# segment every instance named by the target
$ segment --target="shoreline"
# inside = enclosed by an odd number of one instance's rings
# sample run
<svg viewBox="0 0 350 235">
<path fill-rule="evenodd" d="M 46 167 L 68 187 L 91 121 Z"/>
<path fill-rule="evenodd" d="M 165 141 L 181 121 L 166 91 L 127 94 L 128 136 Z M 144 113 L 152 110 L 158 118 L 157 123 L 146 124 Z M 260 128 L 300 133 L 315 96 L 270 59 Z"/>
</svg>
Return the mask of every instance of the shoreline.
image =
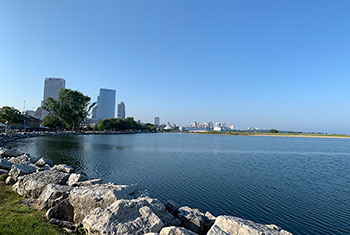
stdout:
<svg viewBox="0 0 350 235">
<path fill-rule="evenodd" d="M 118 185 L 114 183 L 102 183 L 102 179 L 92 179 L 83 173 L 76 173 L 72 167 L 64 164 L 54 165 L 53 161 L 47 158 L 39 157 L 19 152 L 15 148 L 11 149 L 0 148 L 0 167 L 1 175 L 7 185 L 12 185 L 12 190 L 25 197 L 28 202 L 38 206 L 40 210 L 45 211 L 49 223 L 59 226 L 69 232 L 75 233 L 80 229 L 84 229 L 87 234 L 112 234 L 120 228 L 121 234 L 141 234 L 152 233 L 162 235 L 170 235 L 174 234 L 185 235 L 206 235 L 239 234 L 240 229 L 254 233 L 260 233 L 276 235 L 291 235 L 291 233 L 275 225 L 260 224 L 252 221 L 229 215 L 220 215 L 216 217 L 209 212 L 203 212 L 187 206 L 181 206 L 169 199 L 165 204 L 156 198 L 150 198 L 147 189 L 138 185 Z M 81 135 L 80 132 L 47 133 L 44 135 L 37 133 L 30 135 L 25 134 L 8 139 L 6 143 L 19 139 L 44 136 Z M 124 133 L 97 133 L 100 134 L 129 134 L 130 132 Z"/>
<path fill-rule="evenodd" d="M 271 133 L 262 133 L 242 132 L 194 132 L 188 132 L 186 133 L 194 134 L 198 134 L 217 135 L 223 135 L 242 136 L 248 136 L 267 137 L 287 137 L 306 138 L 320 138 L 339 139 L 350 139 L 350 135 L 328 135 L 306 134 L 280 133 L 275 133 L 277 134 Z"/>
</svg>

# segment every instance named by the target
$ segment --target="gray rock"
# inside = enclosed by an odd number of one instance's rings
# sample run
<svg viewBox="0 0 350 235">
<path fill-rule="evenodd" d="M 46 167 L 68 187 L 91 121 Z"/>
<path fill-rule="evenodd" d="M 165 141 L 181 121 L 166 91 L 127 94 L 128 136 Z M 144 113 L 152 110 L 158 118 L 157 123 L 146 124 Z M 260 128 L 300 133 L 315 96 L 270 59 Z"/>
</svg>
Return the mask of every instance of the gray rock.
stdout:
<svg viewBox="0 0 350 235">
<path fill-rule="evenodd" d="M 15 164 L 14 166 L 13 164 L 9 173 L 9 176 L 13 178 L 16 182 L 18 178 L 20 176 L 21 176 L 34 173 L 35 171 L 36 173 L 37 168 L 30 165 L 24 164 Z"/>
<path fill-rule="evenodd" d="M 195 235 L 197 234 L 193 232 L 184 228 L 180 227 L 170 226 L 171 227 L 166 227 L 162 228 L 162 229 L 159 234 L 160 235 Z"/>
<path fill-rule="evenodd" d="M 87 181 L 88 179 L 88 177 L 84 174 L 80 174 L 72 173 L 69 178 L 67 184 L 70 186 L 77 186 L 79 182 Z"/>
<path fill-rule="evenodd" d="M 72 205 L 70 204 L 68 199 L 62 201 L 61 202 L 48 210 L 47 209 L 46 216 L 49 220 L 53 218 L 55 219 L 72 222 L 73 220 L 73 215 L 74 211 Z"/>
<path fill-rule="evenodd" d="M 47 165 L 51 167 L 53 166 L 53 161 L 49 159 L 43 158 L 41 158 L 37 161 L 36 161 L 35 165 L 39 167 L 45 167 L 43 166 Z"/>
<path fill-rule="evenodd" d="M 8 170 L 0 169 L 0 175 L 2 175 L 7 174 L 8 176 L 9 171 Z"/>
<path fill-rule="evenodd" d="M 171 200 L 168 200 L 165 204 L 166 209 L 172 214 L 175 216 L 177 216 L 178 210 L 180 207 L 177 203 Z"/>
<path fill-rule="evenodd" d="M 72 190 L 69 196 L 69 200 L 71 204 L 74 208 L 74 222 L 79 225 L 83 220 L 86 215 L 92 210 L 99 207 L 101 208 L 105 208 L 109 206 L 114 202 L 119 199 L 128 199 L 132 197 L 131 195 L 136 192 L 140 188 L 136 185 L 123 185 L 105 184 L 100 185 L 94 185 L 81 187 L 77 187 Z"/>
<path fill-rule="evenodd" d="M 160 218 L 157 215 L 151 208 L 147 206 L 143 206 L 145 200 L 141 201 L 138 199 L 134 199 L 132 200 L 119 200 L 113 203 L 112 205 L 105 209 L 99 208 L 94 209 L 83 221 L 83 225 L 88 234 L 131 234 L 158 233 L 164 225 Z"/>
<path fill-rule="evenodd" d="M 52 170 L 52 167 L 51 167 L 47 164 L 42 167 L 37 168 L 37 172 L 47 170 Z"/>
<path fill-rule="evenodd" d="M 208 235 L 215 235 L 219 234 L 226 235 L 226 234 L 233 235 L 262 235 L 266 234 L 273 235 L 292 235 L 288 232 L 275 225 L 265 225 L 253 222 L 254 221 L 245 220 L 241 218 L 230 216 L 218 216 L 214 224 L 207 234 Z"/>
<path fill-rule="evenodd" d="M 60 165 L 56 165 L 52 168 L 55 170 L 61 171 L 67 173 L 72 173 L 74 172 L 74 168 L 72 168 L 72 167 L 65 164 L 58 164 Z"/>
<path fill-rule="evenodd" d="M 38 204 L 40 209 L 45 210 L 47 210 L 51 208 L 68 198 L 70 192 L 73 188 L 69 186 L 64 185 L 52 184 L 48 184 L 45 188 L 41 194 L 38 199 Z"/>
<path fill-rule="evenodd" d="M 4 157 L 16 157 L 21 155 L 24 154 L 20 152 L 15 149 L 2 149 L 0 152 L 0 154 Z"/>
<path fill-rule="evenodd" d="M 100 179 L 91 179 L 93 180 L 89 180 L 81 182 L 76 183 L 76 186 L 90 186 L 98 184 L 99 184 L 103 181 Z"/>
<path fill-rule="evenodd" d="M 181 221 L 184 227 L 192 231 L 200 234 L 204 234 L 209 230 L 212 225 L 214 221 L 209 220 L 204 214 L 197 209 L 193 209 L 187 206 L 185 206 L 178 209 L 178 217 Z"/>
<path fill-rule="evenodd" d="M 23 154 L 21 155 L 16 157 L 12 157 L 9 159 L 9 163 L 10 162 L 14 164 L 32 164 L 31 157 L 29 154 Z"/>
<path fill-rule="evenodd" d="M 73 223 L 68 221 L 64 221 L 52 218 L 52 219 L 49 220 L 49 223 L 52 224 L 56 225 L 60 227 L 65 228 L 70 230 L 69 232 L 75 233 L 77 230 L 77 226 Z"/>
<path fill-rule="evenodd" d="M 5 184 L 10 185 L 12 185 L 16 183 L 16 181 L 10 176 L 8 176 L 5 181 Z"/>
<path fill-rule="evenodd" d="M 68 179 L 69 175 L 69 174 L 53 170 L 49 170 L 45 171 L 42 171 L 34 173 L 29 175 L 21 176 L 18 179 L 17 183 L 11 188 L 19 194 L 19 195 L 32 198 L 38 198 L 48 184 L 60 184 L 62 185 L 66 183 Z"/>
<path fill-rule="evenodd" d="M 2 169 L 11 170 L 11 168 L 13 164 L 7 160 L 5 159 L 0 159 L 0 168 Z"/>
</svg>

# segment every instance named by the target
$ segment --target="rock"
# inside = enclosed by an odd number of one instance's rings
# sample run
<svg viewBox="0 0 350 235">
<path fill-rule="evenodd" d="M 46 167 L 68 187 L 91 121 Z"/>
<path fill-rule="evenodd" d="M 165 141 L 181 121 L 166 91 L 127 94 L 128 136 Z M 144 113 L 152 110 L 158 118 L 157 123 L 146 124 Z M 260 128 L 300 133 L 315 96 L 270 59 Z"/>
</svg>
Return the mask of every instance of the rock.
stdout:
<svg viewBox="0 0 350 235">
<path fill-rule="evenodd" d="M 72 174 L 71 174 L 68 180 L 67 184 L 70 186 L 74 186 L 78 185 L 79 182 L 87 181 L 88 179 L 88 177 L 84 174 L 78 174 L 74 173 Z"/>
<path fill-rule="evenodd" d="M 83 221 L 83 225 L 88 234 L 141 234 L 153 232 L 154 233 L 158 233 L 164 225 L 160 218 L 158 217 L 150 207 L 144 206 L 135 199 L 133 200 L 119 200 L 115 202 L 109 207 L 105 209 L 99 208 L 94 209 Z"/>
<path fill-rule="evenodd" d="M 166 227 L 162 228 L 162 229 L 159 234 L 160 235 L 195 235 L 197 234 L 193 232 L 184 228 L 180 227 L 170 226 L 171 227 Z"/>
<path fill-rule="evenodd" d="M 47 170 L 52 170 L 52 168 L 47 164 L 45 165 L 44 166 L 37 169 L 37 172 Z"/>
<path fill-rule="evenodd" d="M 16 181 L 10 176 L 8 176 L 5 181 L 5 184 L 10 185 L 12 185 L 16 183 Z"/>
<path fill-rule="evenodd" d="M 212 225 L 215 221 L 216 219 L 216 217 L 212 215 L 208 210 L 205 214 L 205 218 L 206 216 L 208 220 L 212 221 Z"/>
<path fill-rule="evenodd" d="M 197 209 L 193 209 L 187 206 L 185 206 L 178 209 L 178 217 L 181 221 L 184 227 L 192 231 L 200 234 L 204 234 L 209 230 L 212 225 L 214 221 L 209 220 L 204 214 Z"/>
<path fill-rule="evenodd" d="M 177 216 L 178 210 L 181 207 L 178 204 L 171 200 L 168 200 L 165 204 L 166 209 L 172 214 L 175 216 Z"/>
<path fill-rule="evenodd" d="M 2 149 L 0 153 L 3 157 L 16 157 L 21 155 L 24 154 L 20 152 L 15 149 Z"/>
<path fill-rule="evenodd" d="M 66 183 L 68 179 L 69 175 L 69 174 L 53 170 L 48 170 L 46 171 L 42 171 L 34 173 L 29 175 L 21 176 L 18 179 L 17 183 L 12 187 L 14 191 L 16 191 L 19 195 L 32 198 L 38 198 L 41 194 L 42 192 L 48 184 L 58 184 L 62 185 Z"/>
<path fill-rule="evenodd" d="M 0 168 L 3 169 L 10 170 L 13 164 L 12 163 L 5 159 L 0 159 Z"/>
<path fill-rule="evenodd" d="M 42 193 L 38 199 L 38 204 L 40 209 L 45 210 L 47 210 L 51 208 L 68 198 L 70 192 L 73 188 L 69 186 L 64 185 L 52 184 L 48 184 L 45 188 Z"/>
<path fill-rule="evenodd" d="M 37 168 L 30 165 L 24 164 L 15 164 L 14 166 L 13 164 L 9 173 L 9 176 L 13 178 L 16 182 L 18 178 L 20 176 L 21 176 L 29 174 L 36 172 Z"/>
<path fill-rule="evenodd" d="M 65 199 L 58 204 L 51 208 L 46 212 L 46 216 L 49 220 L 53 218 L 56 219 L 66 221 L 73 221 L 73 210 L 74 212 L 72 205 L 70 204 L 68 199 Z"/>
<path fill-rule="evenodd" d="M 74 208 L 74 222 L 79 225 L 83 220 L 86 215 L 92 210 L 99 207 L 101 208 L 105 208 L 111 205 L 115 201 L 119 199 L 130 199 L 134 193 L 140 188 L 136 185 L 123 185 L 105 184 L 100 185 L 94 185 L 82 187 L 77 187 L 72 190 L 69 196 L 69 200 L 71 204 Z"/>
<path fill-rule="evenodd" d="M 51 167 L 53 166 L 53 161 L 49 159 L 43 158 L 41 158 L 37 161 L 36 161 L 35 165 L 39 167 L 45 167 L 43 166 L 47 165 Z"/>
<path fill-rule="evenodd" d="M 72 168 L 72 167 L 65 164 L 58 164 L 60 165 L 56 165 L 52 168 L 55 170 L 61 171 L 67 173 L 72 173 L 74 172 L 74 168 Z"/>
<path fill-rule="evenodd" d="M 31 156 L 28 154 L 23 154 L 21 155 L 16 157 L 12 157 L 9 159 L 9 163 L 10 162 L 14 164 L 32 164 Z"/>
<path fill-rule="evenodd" d="M 265 234 L 274 235 L 293 235 L 286 231 L 275 225 L 266 225 L 260 224 L 255 222 L 232 216 L 220 216 L 216 219 L 214 224 L 207 234 L 210 235 L 222 234 L 237 235 L 261 235 Z"/>
<path fill-rule="evenodd" d="M 49 220 L 49 223 L 52 224 L 56 225 L 60 227 L 65 228 L 71 230 L 68 232 L 75 233 L 77 230 L 77 226 L 73 223 L 72 222 L 59 220 L 53 218 Z"/>
<path fill-rule="evenodd" d="M 9 170 L 0 169 L 0 175 L 1 175 L 7 174 L 7 176 L 9 172 L 7 171 Z"/>
<path fill-rule="evenodd" d="M 81 182 L 77 182 L 76 185 L 77 186 L 90 186 L 98 184 L 102 182 L 102 180 L 100 179 L 91 179 L 93 180 L 89 180 Z"/>
</svg>

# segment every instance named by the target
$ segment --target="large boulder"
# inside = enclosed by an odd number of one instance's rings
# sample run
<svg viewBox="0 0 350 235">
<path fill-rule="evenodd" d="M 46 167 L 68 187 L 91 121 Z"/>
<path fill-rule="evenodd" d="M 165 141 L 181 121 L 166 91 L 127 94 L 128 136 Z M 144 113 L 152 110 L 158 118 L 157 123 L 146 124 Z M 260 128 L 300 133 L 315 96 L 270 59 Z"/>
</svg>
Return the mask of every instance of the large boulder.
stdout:
<svg viewBox="0 0 350 235">
<path fill-rule="evenodd" d="M 21 176 L 34 173 L 35 171 L 36 173 L 37 168 L 33 166 L 25 164 L 15 164 L 14 166 L 13 164 L 9 173 L 9 176 L 13 178 L 16 182 L 18 178 L 20 176 Z"/>
<path fill-rule="evenodd" d="M 30 164 L 34 163 L 36 158 L 31 157 L 29 154 L 22 154 L 22 155 L 14 157 L 12 157 L 9 159 L 9 163 L 10 162 L 14 164 Z"/>
<path fill-rule="evenodd" d="M 16 157 L 21 155 L 24 154 L 20 152 L 15 149 L 1 149 L 0 151 L 0 155 L 2 155 L 4 157 Z"/>
<path fill-rule="evenodd" d="M 80 174 L 72 173 L 69 178 L 67 184 L 70 186 L 77 186 L 79 182 L 87 181 L 88 179 L 88 177 L 84 174 Z"/>
<path fill-rule="evenodd" d="M 55 206 L 64 200 L 68 198 L 70 192 L 73 188 L 69 186 L 65 185 L 52 184 L 48 184 L 45 188 L 42 193 L 38 199 L 38 204 L 40 209 L 47 210 Z"/>
<path fill-rule="evenodd" d="M 53 207 L 48 210 L 47 209 L 46 216 L 49 220 L 53 218 L 56 219 L 64 221 L 68 221 L 72 222 L 73 220 L 73 215 L 74 211 L 72 205 L 70 204 L 68 199 L 65 199 Z"/>
<path fill-rule="evenodd" d="M 36 161 L 35 165 L 39 167 L 44 167 L 45 165 L 49 165 L 51 168 L 53 165 L 53 161 L 49 159 L 43 158 L 41 158 L 37 161 Z"/>
<path fill-rule="evenodd" d="M 77 226 L 73 223 L 68 221 L 64 221 L 53 218 L 49 220 L 49 223 L 52 224 L 56 225 L 63 228 L 68 229 L 68 233 L 75 233 L 77 229 Z"/>
<path fill-rule="evenodd" d="M 74 223 L 80 224 L 83 220 L 86 215 L 92 210 L 99 207 L 101 208 L 105 208 L 109 206 L 117 200 L 122 199 L 130 199 L 134 193 L 136 193 L 140 188 L 136 185 L 124 185 L 104 184 L 99 185 L 95 185 L 80 187 L 75 187 L 71 192 L 69 196 L 69 200 L 71 204 L 74 208 Z"/>
<path fill-rule="evenodd" d="M 76 183 L 75 186 L 90 186 L 94 185 L 99 184 L 102 182 L 102 179 L 92 179 L 90 180 L 79 182 Z"/>
<path fill-rule="evenodd" d="M 260 224 L 255 222 L 232 216 L 220 216 L 216 219 L 214 224 L 207 234 L 208 235 L 215 235 L 220 234 L 227 235 L 225 234 L 234 235 L 262 235 L 266 234 L 273 235 L 293 235 L 287 231 L 282 229 L 275 225 L 266 225 Z"/>
<path fill-rule="evenodd" d="M 5 159 L 0 159 L 0 168 L 3 169 L 7 170 L 11 170 L 11 168 L 13 164 L 14 163 L 12 163 Z"/>
<path fill-rule="evenodd" d="M 58 171 L 52 170 L 48 170 L 46 171 L 42 171 L 34 173 L 29 175 L 21 176 L 18 179 L 17 183 L 13 185 L 12 189 L 22 196 L 33 198 L 38 198 L 48 184 L 59 184 L 63 185 L 67 182 L 69 175 L 69 174 Z"/>
<path fill-rule="evenodd" d="M 56 165 L 52 168 L 55 170 L 56 170 L 67 173 L 72 173 L 74 172 L 74 168 L 65 164 L 58 164 L 60 165 Z"/>
<path fill-rule="evenodd" d="M 187 206 L 182 206 L 184 207 L 179 208 L 177 217 L 180 219 L 184 227 L 194 232 L 201 234 L 205 234 L 210 228 L 214 222 L 214 221 L 205 216 L 205 214 L 204 214 L 197 209 L 193 209 Z"/>
<path fill-rule="evenodd" d="M 158 210 L 157 205 L 152 206 L 155 201 L 152 204 L 152 199 L 148 198 L 138 198 L 140 199 L 126 200 L 120 200 L 116 201 L 110 206 L 105 209 L 99 208 L 92 210 L 90 214 L 84 218 L 83 225 L 88 234 L 135 234 L 154 233 L 158 233 L 164 225 L 160 217 L 155 210 Z"/>
<path fill-rule="evenodd" d="M 191 231 L 181 227 L 171 226 L 169 227 L 165 227 L 160 231 L 159 235 L 195 235 L 197 234 Z"/>
</svg>

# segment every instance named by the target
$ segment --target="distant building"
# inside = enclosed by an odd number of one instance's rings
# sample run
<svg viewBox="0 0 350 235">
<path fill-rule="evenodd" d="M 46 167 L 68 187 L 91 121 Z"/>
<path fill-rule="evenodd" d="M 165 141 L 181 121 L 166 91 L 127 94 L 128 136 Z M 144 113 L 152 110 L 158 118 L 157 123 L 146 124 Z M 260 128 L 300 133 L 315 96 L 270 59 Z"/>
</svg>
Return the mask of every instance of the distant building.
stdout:
<svg viewBox="0 0 350 235">
<path fill-rule="evenodd" d="M 115 117 L 115 113 L 116 95 L 116 90 L 106 89 L 100 89 L 99 95 L 97 99 L 97 103 L 96 118 L 98 120 L 102 120 Z"/>
<path fill-rule="evenodd" d="M 41 118 L 42 117 L 42 113 L 43 111 L 42 107 L 38 107 L 36 111 L 35 112 L 34 116 L 38 118 Z"/>
<path fill-rule="evenodd" d="M 160 124 L 160 118 L 159 117 L 155 117 L 154 120 L 154 125 L 158 127 Z"/>
<path fill-rule="evenodd" d="M 47 98 L 51 97 L 55 100 L 59 99 L 58 98 L 59 92 L 62 88 L 65 88 L 66 83 L 64 79 L 60 78 L 45 78 L 44 87 L 44 91 L 42 105 Z M 46 116 L 47 112 L 46 110 L 42 110 L 41 116 L 39 117 L 43 118 Z"/>
<path fill-rule="evenodd" d="M 24 114 L 32 116 L 35 116 L 35 111 L 33 110 L 26 110 L 24 113 Z"/>
<path fill-rule="evenodd" d="M 173 126 L 169 123 L 171 122 L 167 122 L 166 127 L 165 125 L 164 130 L 172 130 L 173 128 Z"/>
<path fill-rule="evenodd" d="M 213 130 L 214 128 L 213 123 L 211 122 L 204 122 L 203 125 L 206 130 Z"/>
<path fill-rule="evenodd" d="M 91 118 L 96 120 L 97 118 L 97 105 L 95 105 L 92 110 L 92 114 Z"/>
<path fill-rule="evenodd" d="M 198 123 L 196 122 L 192 122 L 191 126 L 195 128 L 199 127 L 198 126 Z"/>
<path fill-rule="evenodd" d="M 235 129 L 234 125 L 229 125 L 228 129 L 232 131 L 233 130 Z"/>
<path fill-rule="evenodd" d="M 223 122 L 217 122 L 216 121 L 215 126 L 213 130 L 216 131 L 226 131 L 229 129 L 225 126 L 227 125 Z"/>
<path fill-rule="evenodd" d="M 122 103 L 118 104 L 118 118 L 123 119 L 125 119 L 125 114 L 126 116 L 125 111 L 125 106 L 124 102 L 120 102 Z"/>
</svg>

